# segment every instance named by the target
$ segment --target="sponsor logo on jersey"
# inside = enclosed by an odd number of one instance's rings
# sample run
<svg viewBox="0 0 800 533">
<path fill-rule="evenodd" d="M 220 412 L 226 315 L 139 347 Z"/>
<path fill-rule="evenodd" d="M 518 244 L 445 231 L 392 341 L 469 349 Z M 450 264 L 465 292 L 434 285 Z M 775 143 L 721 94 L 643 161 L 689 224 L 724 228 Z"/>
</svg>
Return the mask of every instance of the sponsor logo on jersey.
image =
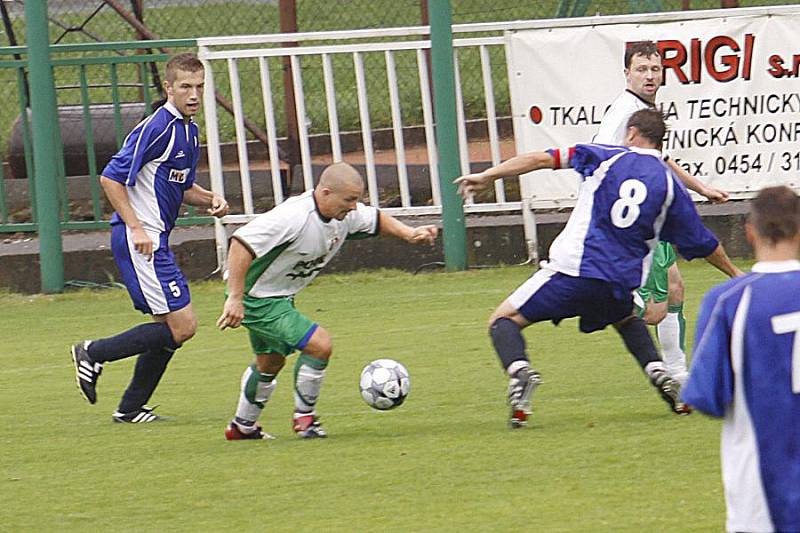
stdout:
<svg viewBox="0 0 800 533">
<path fill-rule="evenodd" d="M 185 154 L 183 150 L 179 150 L 175 156 L 175 159 L 184 158 L 185 156 Z"/>
<path fill-rule="evenodd" d="M 171 169 L 168 177 L 168 181 L 182 184 L 185 183 L 190 169 Z"/>
<path fill-rule="evenodd" d="M 293 272 L 288 273 L 286 276 L 293 280 L 299 278 L 307 278 L 313 276 L 323 268 L 327 255 L 322 256 L 308 261 L 298 261 L 293 267 Z"/>
</svg>

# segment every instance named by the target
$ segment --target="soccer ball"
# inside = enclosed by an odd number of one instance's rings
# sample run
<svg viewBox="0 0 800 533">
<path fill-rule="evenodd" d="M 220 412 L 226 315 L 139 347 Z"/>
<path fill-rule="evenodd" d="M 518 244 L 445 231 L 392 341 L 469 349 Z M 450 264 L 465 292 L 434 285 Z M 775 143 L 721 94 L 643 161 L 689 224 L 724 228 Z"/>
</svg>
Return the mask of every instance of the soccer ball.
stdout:
<svg viewBox="0 0 800 533">
<path fill-rule="evenodd" d="M 400 406 L 405 400 L 410 390 L 410 378 L 407 369 L 400 363 L 391 359 L 379 359 L 370 363 L 363 369 L 360 379 L 360 389 L 362 397 L 368 405 L 378 410 L 389 410 Z"/>
</svg>

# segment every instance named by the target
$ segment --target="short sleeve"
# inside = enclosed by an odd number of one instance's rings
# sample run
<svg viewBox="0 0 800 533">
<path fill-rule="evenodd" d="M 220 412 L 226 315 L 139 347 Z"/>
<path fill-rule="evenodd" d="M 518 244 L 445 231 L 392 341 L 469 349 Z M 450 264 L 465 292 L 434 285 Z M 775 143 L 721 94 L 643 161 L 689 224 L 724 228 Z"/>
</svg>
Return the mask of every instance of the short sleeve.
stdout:
<svg viewBox="0 0 800 533">
<path fill-rule="evenodd" d="M 733 373 L 731 362 L 730 344 L 732 319 L 726 316 L 724 307 L 719 300 L 720 290 L 728 284 L 718 287 L 707 294 L 701 305 L 698 317 L 692 365 L 688 381 L 682 392 L 682 400 L 698 410 L 711 416 L 722 417 L 733 398 Z"/>
<path fill-rule="evenodd" d="M 232 238 L 237 239 L 249 249 L 256 258 L 262 257 L 274 250 L 295 240 L 302 227 L 300 223 L 271 215 L 271 211 L 260 215 L 234 232 Z"/>
<path fill-rule="evenodd" d="M 580 174 L 585 177 L 593 175 L 602 162 L 610 158 L 619 153 L 627 151 L 627 149 L 622 147 L 609 146 L 596 144 L 579 144 L 575 146 L 570 159 L 570 166 Z"/>
<path fill-rule="evenodd" d="M 347 239 L 355 239 L 369 237 L 377 235 L 379 231 L 379 209 L 361 203 L 357 203 L 356 209 L 349 212 L 345 219 L 348 231 Z"/>
<path fill-rule="evenodd" d="M 139 124 L 128 136 L 125 140 L 123 146 L 112 158 L 103 170 L 102 175 L 127 186 L 134 186 L 136 182 L 136 177 L 140 170 L 149 162 L 162 155 L 170 138 L 169 131 L 171 123 L 163 127 L 163 121 L 158 119 L 158 112 Z"/>
</svg>

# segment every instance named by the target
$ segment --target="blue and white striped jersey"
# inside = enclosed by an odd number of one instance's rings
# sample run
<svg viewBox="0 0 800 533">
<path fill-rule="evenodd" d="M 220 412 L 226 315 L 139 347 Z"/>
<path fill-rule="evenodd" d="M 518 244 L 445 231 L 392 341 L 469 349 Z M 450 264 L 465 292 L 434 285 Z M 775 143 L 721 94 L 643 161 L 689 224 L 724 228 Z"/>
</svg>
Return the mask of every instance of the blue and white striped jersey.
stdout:
<svg viewBox="0 0 800 533">
<path fill-rule="evenodd" d="M 580 188 L 577 203 L 564 229 L 551 245 L 548 262 L 542 266 L 572 276 L 605 280 L 626 290 L 632 290 L 641 286 L 647 277 L 654 248 L 658 240 L 666 240 L 676 245 L 681 255 L 688 259 L 708 256 L 718 245 L 718 241 L 703 224 L 686 190 L 662 161 L 660 152 L 655 150 L 593 144 L 580 144 L 573 148 L 548 151 L 555 159 L 555 168 L 573 168 L 584 177 Z"/>
<path fill-rule="evenodd" d="M 180 112 L 169 101 L 136 126 L 126 138 L 122 147 L 103 170 L 102 175 L 127 186 L 130 204 L 146 231 L 161 234 L 162 238 L 169 233 L 174 226 L 185 190 L 191 188 L 195 180 L 195 172 L 200 153 L 197 125 L 192 121 L 185 123 Z M 123 223 L 116 212 L 111 221 L 111 225 Z"/>
<path fill-rule="evenodd" d="M 724 417 L 721 441 L 722 471 L 726 497 L 728 531 L 800 531 L 800 297 L 800 262 L 793 260 L 777 262 L 758 262 L 749 275 L 728 281 L 709 291 L 703 300 L 698 319 L 692 368 L 681 398 L 695 408 L 712 416 Z"/>
</svg>

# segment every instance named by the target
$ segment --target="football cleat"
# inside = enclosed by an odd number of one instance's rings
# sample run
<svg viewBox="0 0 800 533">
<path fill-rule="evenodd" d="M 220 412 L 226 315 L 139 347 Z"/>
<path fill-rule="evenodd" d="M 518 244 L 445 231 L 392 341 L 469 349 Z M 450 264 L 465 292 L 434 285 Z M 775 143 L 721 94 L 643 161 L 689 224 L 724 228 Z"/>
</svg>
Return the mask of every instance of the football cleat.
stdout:
<svg viewBox="0 0 800 533">
<path fill-rule="evenodd" d="M 142 423 L 148 423 L 166 420 L 165 418 L 155 414 L 152 412 L 157 406 L 152 407 L 146 406 L 142 406 L 141 408 L 135 411 L 127 413 L 123 413 L 119 411 L 114 412 L 112 416 L 114 421 L 120 423 L 131 423 L 135 424 Z"/>
<path fill-rule="evenodd" d="M 531 397 L 534 391 L 542 381 L 541 376 L 538 371 L 534 370 L 529 367 L 524 367 L 516 372 L 509 380 L 508 391 L 508 402 L 511 407 L 511 416 L 509 422 L 510 427 L 513 429 L 519 428 L 527 425 L 527 420 L 531 412 Z"/>
<path fill-rule="evenodd" d="M 275 439 L 275 437 L 263 431 L 260 425 L 254 425 L 254 430 L 250 432 L 242 432 L 238 425 L 233 422 L 231 422 L 225 430 L 225 438 L 228 440 L 270 440 Z"/>
<path fill-rule="evenodd" d="M 664 370 L 656 370 L 650 378 L 651 383 L 659 392 L 662 398 L 670 407 L 673 412 L 679 415 L 689 415 L 692 411 L 690 406 L 680 401 L 680 383 L 674 379 Z"/>
<path fill-rule="evenodd" d="M 300 438 L 327 438 L 327 433 L 322 427 L 319 418 L 313 413 L 305 413 L 295 412 L 293 418 L 293 429 Z"/>
<path fill-rule="evenodd" d="M 82 396 L 91 404 L 95 404 L 97 400 L 96 387 L 98 379 L 102 372 L 103 365 L 92 360 L 88 353 L 87 348 L 91 341 L 85 341 L 71 346 L 71 353 L 75 369 L 77 386 Z"/>
</svg>

